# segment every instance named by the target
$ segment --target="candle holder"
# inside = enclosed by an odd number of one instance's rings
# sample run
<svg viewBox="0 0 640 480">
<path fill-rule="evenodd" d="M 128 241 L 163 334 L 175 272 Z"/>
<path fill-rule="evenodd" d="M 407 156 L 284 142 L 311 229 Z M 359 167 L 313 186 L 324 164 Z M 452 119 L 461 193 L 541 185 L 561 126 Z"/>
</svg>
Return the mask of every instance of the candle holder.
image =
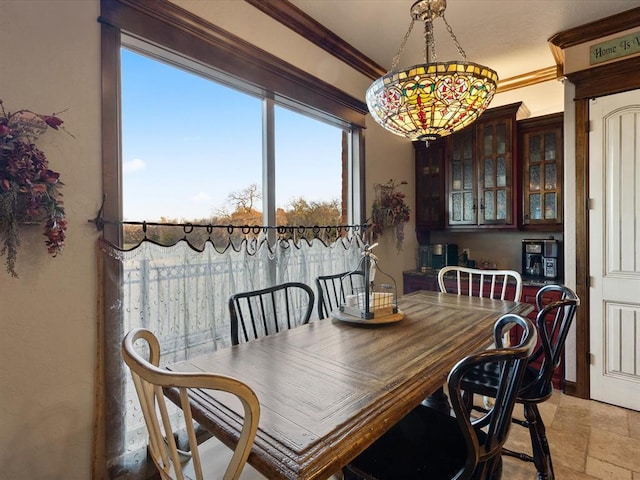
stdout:
<svg viewBox="0 0 640 480">
<path fill-rule="evenodd" d="M 394 279 L 380 269 L 377 257 L 371 252 L 378 244 L 376 243 L 370 246 L 366 245 L 361 258 L 355 270 L 346 274 L 345 278 L 361 271 L 364 279 L 362 285 L 354 288 L 351 295 L 341 295 L 345 302 L 340 304 L 339 311 L 331 312 L 331 316 L 340 320 L 358 323 L 387 323 L 399 321 L 405 317 L 397 307 L 397 287 Z"/>
</svg>

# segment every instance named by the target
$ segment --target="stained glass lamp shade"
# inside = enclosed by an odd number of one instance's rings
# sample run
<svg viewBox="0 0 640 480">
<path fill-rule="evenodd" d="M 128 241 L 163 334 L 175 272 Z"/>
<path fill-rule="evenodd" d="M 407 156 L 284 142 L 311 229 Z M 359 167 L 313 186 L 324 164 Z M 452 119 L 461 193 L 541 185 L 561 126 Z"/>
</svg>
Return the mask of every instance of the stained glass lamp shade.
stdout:
<svg viewBox="0 0 640 480">
<path fill-rule="evenodd" d="M 420 0 L 411 7 L 412 22 L 390 72 L 374 81 L 366 93 L 366 101 L 372 116 L 381 126 L 395 134 L 414 140 L 432 141 L 461 129 L 474 122 L 484 111 L 492 100 L 497 87 L 498 77 L 496 72 L 487 67 L 467 61 L 464 53 L 447 23 L 448 29 L 463 58 L 462 62 L 430 62 L 430 56 L 435 57 L 435 44 L 433 40 L 432 19 L 439 16 L 443 18 L 447 0 Z M 403 70 L 394 70 L 399 56 L 412 29 L 415 20 L 425 20 L 425 64 L 413 66 Z"/>
</svg>

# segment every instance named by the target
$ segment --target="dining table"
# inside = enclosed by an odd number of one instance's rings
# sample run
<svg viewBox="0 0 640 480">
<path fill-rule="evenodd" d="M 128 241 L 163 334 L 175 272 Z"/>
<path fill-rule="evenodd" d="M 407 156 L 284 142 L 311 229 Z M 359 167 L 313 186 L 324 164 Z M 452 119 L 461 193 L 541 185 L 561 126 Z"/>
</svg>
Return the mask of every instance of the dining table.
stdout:
<svg viewBox="0 0 640 480">
<path fill-rule="evenodd" d="M 525 316 L 533 308 L 530 304 L 425 291 L 418 291 L 398 298 L 397 303 L 402 318 L 388 323 L 371 323 L 332 318 L 317 321 L 167 366 L 174 371 L 211 372 L 232 376 L 247 384 L 258 396 L 261 410 L 258 429 L 248 462 L 269 479 L 326 479 L 346 465 L 428 396 L 442 387 L 451 368 L 465 356 L 492 345 L 494 322 L 504 314 L 513 313 Z M 201 426 L 231 447 L 238 439 L 242 421 L 242 408 L 238 400 L 224 393 L 208 390 L 191 389 L 189 394 L 193 417 Z"/>
</svg>

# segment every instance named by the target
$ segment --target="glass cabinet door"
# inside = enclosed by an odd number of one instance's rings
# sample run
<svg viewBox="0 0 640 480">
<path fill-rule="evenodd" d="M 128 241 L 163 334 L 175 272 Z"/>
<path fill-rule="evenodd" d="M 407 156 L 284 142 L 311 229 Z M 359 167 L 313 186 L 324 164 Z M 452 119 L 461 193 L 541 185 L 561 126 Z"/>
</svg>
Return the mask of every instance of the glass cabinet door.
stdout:
<svg viewBox="0 0 640 480">
<path fill-rule="evenodd" d="M 512 218 L 512 128 L 513 124 L 511 119 L 501 119 L 477 125 L 480 137 L 478 144 L 479 153 L 478 158 L 478 199 L 479 203 L 478 218 L 478 224 L 512 224 Z"/>
<path fill-rule="evenodd" d="M 562 153 L 563 149 L 562 126 L 562 114 L 554 114 L 539 120 L 535 123 L 523 123 L 520 136 L 523 167 L 523 225 L 554 225 L 562 223 Z"/>
<path fill-rule="evenodd" d="M 446 143 L 443 139 L 433 142 L 429 142 L 428 148 L 423 141 L 413 143 L 415 151 L 416 183 L 415 219 L 417 228 L 425 228 L 430 230 L 443 228 L 445 215 L 444 188 L 444 172 L 445 150 Z"/>
<path fill-rule="evenodd" d="M 449 225 L 472 225 L 478 221 L 476 216 L 478 207 L 476 198 L 475 179 L 475 138 L 473 128 L 468 128 L 450 136 L 448 143 L 449 159 L 448 191 L 449 195 Z"/>
</svg>

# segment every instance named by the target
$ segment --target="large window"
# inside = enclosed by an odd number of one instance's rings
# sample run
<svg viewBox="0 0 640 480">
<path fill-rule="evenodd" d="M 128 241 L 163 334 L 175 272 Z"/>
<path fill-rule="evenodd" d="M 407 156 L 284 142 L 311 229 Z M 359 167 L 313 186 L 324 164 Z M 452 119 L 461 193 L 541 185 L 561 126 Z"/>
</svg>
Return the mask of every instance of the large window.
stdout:
<svg viewBox="0 0 640 480">
<path fill-rule="evenodd" d="M 226 302 L 229 293 L 270 282 L 304 279 L 307 284 L 317 275 L 347 270 L 361 259 L 358 235 L 340 237 L 325 248 L 321 242 L 300 248 L 226 250 L 226 259 L 206 243 L 207 265 L 203 265 L 203 255 L 179 241 L 176 250 L 156 246 L 151 237 L 140 248 L 121 251 L 137 242 L 123 227 L 122 221 L 163 221 L 274 225 L 361 224 L 364 220 L 364 184 L 363 131 L 366 108 L 364 103 L 185 11 L 172 2 L 138 2 L 101 0 L 102 45 L 103 185 L 104 192 L 102 256 L 99 263 L 100 309 L 95 448 L 96 471 L 107 471 L 112 478 L 126 470 L 131 479 L 136 466 L 144 471 L 144 429 L 120 354 L 120 343 L 127 328 L 146 325 L 162 338 L 164 354 L 184 356 L 227 345 Z"/>
<path fill-rule="evenodd" d="M 347 223 L 349 208 L 344 179 L 348 178 L 348 141 L 350 130 L 338 123 L 316 118 L 292 102 L 284 106 L 272 101 L 238 82 L 230 86 L 219 81 L 214 71 L 200 67 L 198 72 L 185 58 L 179 66 L 175 55 L 170 56 L 171 63 L 141 51 L 141 42 L 133 42 L 135 49 L 123 48 L 121 52 L 123 211 L 124 220 L 162 222 L 196 222 L 217 224 L 260 225 L 334 225 Z"/>
</svg>

